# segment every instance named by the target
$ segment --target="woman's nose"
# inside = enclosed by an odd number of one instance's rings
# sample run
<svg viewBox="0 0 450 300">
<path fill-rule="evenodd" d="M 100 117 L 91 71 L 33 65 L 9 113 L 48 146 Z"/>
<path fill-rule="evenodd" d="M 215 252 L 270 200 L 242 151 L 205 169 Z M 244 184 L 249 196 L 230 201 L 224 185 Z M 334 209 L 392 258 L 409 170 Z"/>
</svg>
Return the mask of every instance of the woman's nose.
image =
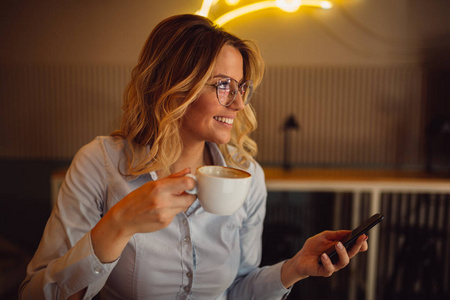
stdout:
<svg viewBox="0 0 450 300">
<path fill-rule="evenodd" d="M 242 110 L 245 106 L 244 101 L 244 97 L 240 91 L 236 93 L 236 96 L 234 100 L 229 107 L 235 110 Z"/>
</svg>

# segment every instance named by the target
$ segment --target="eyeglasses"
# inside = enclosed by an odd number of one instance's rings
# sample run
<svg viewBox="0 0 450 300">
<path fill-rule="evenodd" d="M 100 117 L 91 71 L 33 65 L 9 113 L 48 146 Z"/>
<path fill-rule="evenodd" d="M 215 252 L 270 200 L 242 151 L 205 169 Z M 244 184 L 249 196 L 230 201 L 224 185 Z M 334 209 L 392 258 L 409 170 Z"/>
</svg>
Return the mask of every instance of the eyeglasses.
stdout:
<svg viewBox="0 0 450 300">
<path fill-rule="evenodd" d="M 250 101 L 251 97 L 253 93 L 253 81 L 249 80 L 241 84 L 240 84 L 235 80 L 231 78 L 222 78 L 217 83 L 213 84 L 205 84 L 207 85 L 216 87 L 216 92 L 219 103 L 224 106 L 227 107 L 231 105 L 235 99 L 238 92 L 240 93 L 243 101 L 244 105 L 247 105 Z"/>
</svg>

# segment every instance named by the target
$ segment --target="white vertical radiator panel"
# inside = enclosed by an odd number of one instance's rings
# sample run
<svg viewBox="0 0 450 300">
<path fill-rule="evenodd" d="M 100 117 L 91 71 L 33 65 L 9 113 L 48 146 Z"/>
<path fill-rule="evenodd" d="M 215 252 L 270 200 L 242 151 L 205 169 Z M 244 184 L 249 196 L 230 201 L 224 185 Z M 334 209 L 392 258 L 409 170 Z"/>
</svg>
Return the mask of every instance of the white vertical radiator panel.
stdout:
<svg viewBox="0 0 450 300">
<path fill-rule="evenodd" d="M 291 114 L 295 116 L 301 125 L 301 130 L 290 133 L 290 162 L 294 165 L 333 166 L 415 166 L 422 163 L 422 136 L 423 76 L 419 66 L 369 67 L 269 66 L 262 84 L 257 90 L 253 101 L 260 127 L 254 136 L 259 146 L 258 160 L 265 165 L 279 165 L 283 162 L 284 138 L 282 129 L 285 119 Z M 0 157 L 70 159 L 79 147 L 88 142 L 95 136 L 108 134 L 119 126 L 123 93 L 130 76 L 131 66 L 0 66 Z"/>
<path fill-rule="evenodd" d="M 70 159 L 79 148 L 97 135 L 106 135 L 118 127 L 121 114 L 121 106 L 124 88 L 129 79 L 130 67 L 109 66 L 1 66 L 0 71 L 0 123 L 0 157 L 19 158 L 35 158 Z"/>
<path fill-rule="evenodd" d="M 393 67 L 268 67 L 264 80 L 256 94 L 254 104 L 259 122 L 259 128 L 254 137 L 260 146 L 258 160 L 267 164 L 281 164 L 283 160 L 284 139 L 283 124 L 288 116 L 294 115 L 301 125 L 301 129 L 297 131 L 292 130 L 289 134 L 288 144 L 290 152 L 289 161 L 294 165 L 335 166 L 358 166 L 415 167 L 422 164 L 423 122 L 423 76 L 420 68 L 413 66 L 397 66 Z"/>
</svg>

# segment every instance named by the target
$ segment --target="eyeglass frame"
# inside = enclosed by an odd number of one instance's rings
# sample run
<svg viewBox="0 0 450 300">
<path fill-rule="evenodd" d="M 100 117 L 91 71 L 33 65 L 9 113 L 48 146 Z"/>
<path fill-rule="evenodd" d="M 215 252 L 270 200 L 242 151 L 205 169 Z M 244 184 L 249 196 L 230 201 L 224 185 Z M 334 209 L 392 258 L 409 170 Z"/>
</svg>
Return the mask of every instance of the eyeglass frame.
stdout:
<svg viewBox="0 0 450 300">
<path fill-rule="evenodd" d="M 220 104 L 225 107 L 229 106 L 235 101 L 237 93 L 232 94 L 234 95 L 233 101 L 232 99 L 231 102 L 226 105 L 221 102 L 219 98 L 219 86 L 222 82 L 224 80 L 232 81 L 236 82 L 238 88 L 237 91 L 241 94 L 241 98 L 247 91 L 247 90 L 242 91 L 242 87 L 246 85 L 246 83 L 248 88 L 251 88 L 251 92 L 250 96 L 247 97 L 247 101 L 243 103 L 246 107 L 250 102 L 251 97 L 253 93 L 253 82 L 252 80 L 248 80 L 240 84 L 239 84 L 235 79 L 231 78 L 226 77 L 228 78 L 222 78 L 218 80 L 215 84 L 210 84 L 206 83 L 205 85 L 207 86 L 211 86 L 216 87 L 216 96 L 218 100 L 219 104 Z M 247 84 L 250 83 L 250 85 Z"/>
</svg>

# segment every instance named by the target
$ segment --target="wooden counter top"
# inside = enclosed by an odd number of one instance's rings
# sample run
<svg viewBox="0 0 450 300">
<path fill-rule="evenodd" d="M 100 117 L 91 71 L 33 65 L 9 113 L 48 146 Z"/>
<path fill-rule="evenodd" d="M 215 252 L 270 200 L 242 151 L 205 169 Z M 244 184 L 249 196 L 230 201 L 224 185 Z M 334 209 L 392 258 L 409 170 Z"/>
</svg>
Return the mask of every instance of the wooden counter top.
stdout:
<svg viewBox="0 0 450 300">
<path fill-rule="evenodd" d="M 431 174 L 423 172 L 411 171 L 387 170 L 359 169 L 333 169 L 301 168 L 296 168 L 289 170 L 285 170 L 281 168 L 273 167 L 264 167 L 264 169 L 266 180 L 285 180 L 312 181 L 310 180 L 319 181 L 329 180 L 336 181 L 394 181 L 398 182 L 405 181 L 440 182 L 450 184 L 450 176 L 444 177 L 444 175 L 435 174 Z"/>
</svg>

